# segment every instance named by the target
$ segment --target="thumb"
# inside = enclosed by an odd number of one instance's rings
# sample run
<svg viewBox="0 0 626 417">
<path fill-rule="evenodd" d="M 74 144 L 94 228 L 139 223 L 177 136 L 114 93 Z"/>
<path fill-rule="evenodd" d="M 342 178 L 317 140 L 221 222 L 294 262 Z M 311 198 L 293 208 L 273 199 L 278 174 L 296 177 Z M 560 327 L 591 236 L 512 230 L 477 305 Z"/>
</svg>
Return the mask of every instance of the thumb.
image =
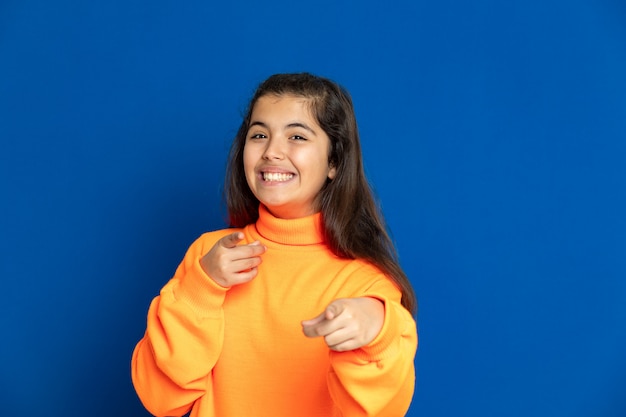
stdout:
<svg viewBox="0 0 626 417">
<path fill-rule="evenodd" d="M 224 237 L 220 240 L 223 247 L 228 248 L 234 248 L 237 244 L 239 242 L 244 238 L 244 234 L 241 232 L 235 232 Z"/>
<path fill-rule="evenodd" d="M 335 300 L 330 304 L 328 306 L 325 310 L 323 314 L 324 314 L 326 320 L 331 320 L 338 316 L 343 312 L 344 308 L 344 304 L 339 300 Z"/>
</svg>

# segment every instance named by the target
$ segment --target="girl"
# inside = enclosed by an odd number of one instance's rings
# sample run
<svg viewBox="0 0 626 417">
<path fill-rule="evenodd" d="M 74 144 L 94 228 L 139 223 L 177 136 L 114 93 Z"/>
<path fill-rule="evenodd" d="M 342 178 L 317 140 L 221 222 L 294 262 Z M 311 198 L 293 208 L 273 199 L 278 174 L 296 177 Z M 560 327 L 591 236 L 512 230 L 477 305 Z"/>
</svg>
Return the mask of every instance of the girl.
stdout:
<svg viewBox="0 0 626 417">
<path fill-rule="evenodd" d="M 181 416 L 191 411 L 191 417 L 308 416 L 404 416 L 412 399 L 415 377 L 413 360 L 416 351 L 415 298 L 409 281 L 401 268 L 364 174 L 357 127 L 350 95 L 333 81 L 306 73 L 273 75 L 260 85 L 253 97 L 230 152 L 225 190 L 231 228 L 202 234 L 190 247 L 172 278 L 149 307 L 146 333 L 135 348 L 132 359 L 132 381 L 144 406 L 155 416 Z"/>
</svg>

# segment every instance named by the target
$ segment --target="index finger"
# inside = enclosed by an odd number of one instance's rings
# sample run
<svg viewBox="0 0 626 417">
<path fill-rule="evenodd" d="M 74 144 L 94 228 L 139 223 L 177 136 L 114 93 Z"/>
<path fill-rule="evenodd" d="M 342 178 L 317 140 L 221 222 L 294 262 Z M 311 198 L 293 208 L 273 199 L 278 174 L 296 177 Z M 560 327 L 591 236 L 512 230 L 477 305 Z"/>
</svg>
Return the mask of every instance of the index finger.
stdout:
<svg viewBox="0 0 626 417">
<path fill-rule="evenodd" d="M 315 318 L 303 321 L 301 323 L 304 334 L 308 337 L 313 337 L 326 336 L 335 331 L 342 326 L 341 322 L 333 320 L 338 317 L 344 309 L 343 305 L 340 300 L 336 300 L 329 304 L 322 313 Z"/>
<path fill-rule="evenodd" d="M 326 326 L 327 328 L 328 319 L 325 317 L 326 313 L 325 311 L 318 316 L 312 319 L 301 322 L 303 332 L 306 336 L 311 338 L 315 337 L 326 336 L 327 332 Z"/>
<path fill-rule="evenodd" d="M 236 244 L 239 242 L 244 238 L 244 234 L 243 233 L 239 231 L 240 232 L 235 232 L 228 235 L 220 239 L 221 245 L 227 248 L 233 248 L 238 245 Z"/>
</svg>

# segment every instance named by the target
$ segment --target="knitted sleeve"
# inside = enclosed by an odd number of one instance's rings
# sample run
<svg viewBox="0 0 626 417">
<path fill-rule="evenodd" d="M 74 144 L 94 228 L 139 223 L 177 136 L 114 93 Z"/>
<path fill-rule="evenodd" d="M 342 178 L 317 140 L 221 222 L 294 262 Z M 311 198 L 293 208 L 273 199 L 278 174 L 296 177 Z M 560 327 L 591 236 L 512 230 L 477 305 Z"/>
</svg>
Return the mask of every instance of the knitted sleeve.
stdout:
<svg viewBox="0 0 626 417">
<path fill-rule="evenodd" d="M 221 236 L 216 231 L 197 240 L 191 245 L 173 277 L 162 289 L 159 296 L 155 297 L 148 310 L 146 333 L 134 349 L 131 364 L 132 381 L 139 398 L 148 411 L 157 416 L 182 416 L 190 410 L 196 399 L 210 391 L 211 373 L 222 349 L 224 325 L 222 306 L 227 289 L 216 284 L 202 269 L 199 262 L 201 258 Z"/>
<path fill-rule="evenodd" d="M 410 313 L 399 302 L 399 291 L 387 280 L 379 281 L 362 296 L 369 296 L 381 300 L 385 307 L 385 318 L 381 331 L 371 343 L 361 348 L 345 352 L 330 351 L 331 367 L 328 378 L 329 389 L 335 403 L 345 416 L 364 416 L 399 417 L 405 415 L 410 405 L 414 393 L 415 379 L 414 359 L 417 347 L 417 331 L 415 321 Z"/>
</svg>

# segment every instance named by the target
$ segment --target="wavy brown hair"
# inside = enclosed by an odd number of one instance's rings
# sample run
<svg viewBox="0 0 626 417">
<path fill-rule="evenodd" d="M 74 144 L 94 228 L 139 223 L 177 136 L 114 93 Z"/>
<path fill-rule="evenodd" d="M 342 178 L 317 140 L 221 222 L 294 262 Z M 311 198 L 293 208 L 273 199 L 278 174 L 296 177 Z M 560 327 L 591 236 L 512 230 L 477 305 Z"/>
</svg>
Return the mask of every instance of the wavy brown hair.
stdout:
<svg viewBox="0 0 626 417">
<path fill-rule="evenodd" d="M 242 227 L 258 220 L 258 208 L 260 203 L 247 184 L 243 163 L 243 153 L 252 111 L 258 99 L 265 95 L 302 97 L 309 100 L 313 115 L 330 140 L 329 164 L 337 169 L 334 179 L 328 180 L 320 192 L 318 202 L 322 217 L 324 234 L 327 244 L 336 255 L 343 258 L 366 260 L 380 269 L 397 284 L 402 294 L 402 305 L 414 315 L 417 309 L 416 297 L 411 284 L 400 265 L 395 247 L 388 233 L 384 219 L 364 172 L 359 135 L 351 96 L 343 87 L 328 79 L 307 73 L 274 74 L 259 85 L 249 104 L 238 132 L 232 144 L 228 162 L 225 184 L 225 196 L 230 225 L 234 227 Z"/>
</svg>

